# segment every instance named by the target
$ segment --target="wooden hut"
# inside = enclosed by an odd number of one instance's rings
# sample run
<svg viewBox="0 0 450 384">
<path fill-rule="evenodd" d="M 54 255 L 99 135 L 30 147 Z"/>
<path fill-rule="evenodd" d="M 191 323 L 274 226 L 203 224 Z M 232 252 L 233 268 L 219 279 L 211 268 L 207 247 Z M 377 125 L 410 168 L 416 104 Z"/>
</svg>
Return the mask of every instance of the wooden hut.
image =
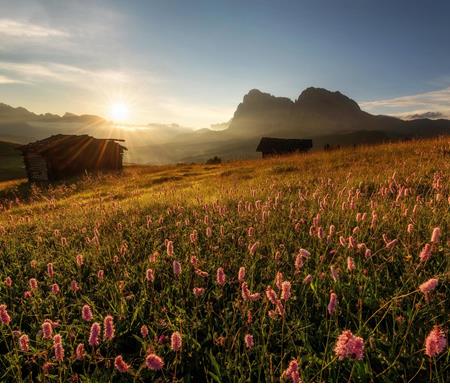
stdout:
<svg viewBox="0 0 450 384">
<path fill-rule="evenodd" d="M 260 142 L 256 150 L 258 152 L 262 152 L 262 157 L 265 158 L 271 156 L 281 155 L 286 154 L 298 152 L 306 152 L 312 148 L 312 140 L 308 139 L 288 139 L 278 138 L 262 137 Z"/>
<path fill-rule="evenodd" d="M 29 181 L 51 181 L 82 174 L 86 172 L 109 171 L 118 170 L 122 169 L 123 154 L 126 149 L 125 147 L 117 143 L 117 141 L 125 141 L 114 139 L 99 139 L 86 135 L 68 135 L 58 134 L 45 139 L 24 145 L 18 148 L 22 153 L 24 160 Z"/>
</svg>

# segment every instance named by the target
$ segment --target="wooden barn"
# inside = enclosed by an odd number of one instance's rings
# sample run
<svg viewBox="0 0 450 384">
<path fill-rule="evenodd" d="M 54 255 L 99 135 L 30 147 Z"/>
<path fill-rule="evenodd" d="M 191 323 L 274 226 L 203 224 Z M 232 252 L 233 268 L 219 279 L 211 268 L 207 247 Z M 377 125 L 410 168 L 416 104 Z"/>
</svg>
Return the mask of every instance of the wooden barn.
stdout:
<svg viewBox="0 0 450 384">
<path fill-rule="evenodd" d="M 312 140 L 308 139 L 288 139 L 278 138 L 262 137 L 260 142 L 256 150 L 258 152 L 262 152 L 262 157 L 264 158 L 272 156 L 287 154 L 298 152 L 306 152 L 312 148 Z"/>
<path fill-rule="evenodd" d="M 99 139 L 86 135 L 68 135 L 58 134 L 45 139 L 24 145 L 18 148 L 22 153 L 29 181 L 52 181 L 82 174 L 88 171 L 91 172 L 121 170 L 125 147 L 117 143 L 118 139 Z"/>
</svg>

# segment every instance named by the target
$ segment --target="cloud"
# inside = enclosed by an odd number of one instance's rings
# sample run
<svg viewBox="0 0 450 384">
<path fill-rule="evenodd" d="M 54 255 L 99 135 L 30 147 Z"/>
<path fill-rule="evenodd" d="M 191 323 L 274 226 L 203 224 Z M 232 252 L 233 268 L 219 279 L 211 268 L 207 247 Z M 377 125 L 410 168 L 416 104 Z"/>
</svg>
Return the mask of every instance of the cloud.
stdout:
<svg viewBox="0 0 450 384">
<path fill-rule="evenodd" d="M 411 95 L 394 98 L 371 101 L 359 103 L 362 109 L 375 112 L 382 111 L 387 112 L 391 111 L 394 113 L 403 113 L 407 112 L 411 113 L 417 110 L 421 110 L 423 112 L 432 112 L 450 109 L 450 86 L 439 90 Z"/>
<path fill-rule="evenodd" d="M 68 33 L 64 31 L 40 25 L 20 22 L 15 20 L 7 19 L 0 19 L 0 35 L 12 37 L 22 37 L 32 38 L 55 37 L 67 37 Z"/>
<path fill-rule="evenodd" d="M 27 82 L 23 81 L 16 79 L 5 76 L 4 76 L 0 74 L 0 85 L 5 84 L 23 84 Z"/>
</svg>

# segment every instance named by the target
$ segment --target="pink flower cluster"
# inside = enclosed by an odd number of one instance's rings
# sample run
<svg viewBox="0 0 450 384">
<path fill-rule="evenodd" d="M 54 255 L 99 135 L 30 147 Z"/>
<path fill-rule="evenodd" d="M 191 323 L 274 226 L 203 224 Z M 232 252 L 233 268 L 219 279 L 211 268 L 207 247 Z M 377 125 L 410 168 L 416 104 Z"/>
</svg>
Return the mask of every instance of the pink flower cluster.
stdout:
<svg viewBox="0 0 450 384">
<path fill-rule="evenodd" d="M 354 336 L 350 330 L 344 330 L 338 338 L 337 342 L 335 346 L 334 351 L 339 360 L 342 360 L 346 358 L 354 359 L 358 360 L 362 360 L 364 356 L 364 340 L 360 337 Z"/>
</svg>

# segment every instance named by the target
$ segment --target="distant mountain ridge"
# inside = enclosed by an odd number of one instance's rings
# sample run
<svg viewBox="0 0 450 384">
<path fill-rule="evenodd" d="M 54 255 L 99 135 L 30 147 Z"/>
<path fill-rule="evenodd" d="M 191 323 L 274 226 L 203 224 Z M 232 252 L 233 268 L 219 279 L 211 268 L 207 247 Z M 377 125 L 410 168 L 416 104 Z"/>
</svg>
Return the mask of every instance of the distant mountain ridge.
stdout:
<svg viewBox="0 0 450 384">
<path fill-rule="evenodd" d="M 218 126 L 226 129 L 218 130 L 205 128 L 198 130 L 182 127 L 175 124 L 149 124 L 134 131 L 113 126 L 107 121 L 98 116 L 66 114 L 62 116 L 50 114 L 37 115 L 23 108 L 14 108 L 0 103 L 0 139 L 21 142 L 25 142 L 59 133 L 84 133 L 99 137 L 110 137 L 126 139 L 128 161 L 139 163 L 166 163 L 202 161 L 214 156 L 218 156 L 224 159 L 242 159 L 259 157 L 255 150 L 260 138 L 264 136 L 286 138 L 313 139 L 313 149 L 321 149 L 327 144 L 334 146 L 343 146 L 380 143 L 385 141 L 450 135 L 450 120 L 424 118 L 405 120 L 396 117 L 380 115 L 373 115 L 361 109 L 357 102 L 338 91 L 333 92 L 322 88 L 308 87 L 294 100 L 284 97 L 277 97 L 256 89 L 250 90 L 237 107 L 232 119 L 228 123 Z M 424 116 L 439 117 L 436 113 Z"/>
</svg>

